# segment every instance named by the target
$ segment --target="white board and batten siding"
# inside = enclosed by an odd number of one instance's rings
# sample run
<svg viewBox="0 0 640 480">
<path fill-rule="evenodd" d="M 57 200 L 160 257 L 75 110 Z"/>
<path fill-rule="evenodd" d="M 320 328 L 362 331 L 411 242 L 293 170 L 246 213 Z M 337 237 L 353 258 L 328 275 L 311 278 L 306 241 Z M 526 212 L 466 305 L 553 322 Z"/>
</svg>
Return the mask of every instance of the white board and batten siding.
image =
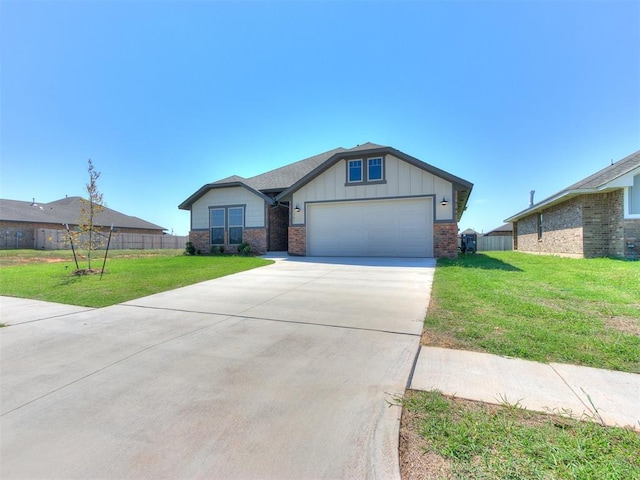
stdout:
<svg viewBox="0 0 640 480">
<path fill-rule="evenodd" d="M 437 220 L 454 220 L 453 185 L 449 182 L 391 155 L 386 155 L 384 173 L 385 182 L 376 184 L 346 185 L 346 165 L 344 161 L 338 162 L 293 194 L 292 205 L 300 207 L 300 212 L 292 211 L 292 225 L 306 225 L 307 245 L 307 256 L 372 256 L 433 257 L 433 223 Z M 443 196 L 449 203 L 445 206 L 439 205 Z"/>
<path fill-rule="evenodd" d="M 346 166 L 344 161 L 340 161 L 294 193 L 292 200 L 292 205 L 301 207 L 302 211 L 294 214 L 293 225 L 305 223 L 305 213 L 302 207 L 308 202 L 386 198 L 434 195 L 436 199 L 435 206 L 435 220 L 452 220 L 454 214 L 452 198 L 453 192 L 453 187 L 451 183 L 391 155 L 385 155 L 385 183 L 356 185 L 346 185 Z M 440 200 L 444 197 L 448 202 L 447 206 L 440 206 Z"/>
<path fill-rule="evenodd" d="M 192 207 L 192 229 L 208 229 L 210 225 L 209 212 L 210 207 L 217 207 L 245 205 L 245 227 L 261 228 L 265 227 L 265 201 L 254 193 L 243 187 L 218 188 L 214 188 L 210 190 L 195 202 Z"/>
</svg>

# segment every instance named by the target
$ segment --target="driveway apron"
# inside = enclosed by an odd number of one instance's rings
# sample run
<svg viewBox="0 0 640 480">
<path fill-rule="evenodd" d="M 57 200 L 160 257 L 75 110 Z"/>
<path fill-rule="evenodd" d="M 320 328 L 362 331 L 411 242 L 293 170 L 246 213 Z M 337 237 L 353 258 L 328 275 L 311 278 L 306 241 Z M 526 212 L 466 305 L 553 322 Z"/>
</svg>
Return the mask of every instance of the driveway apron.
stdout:
<svg viewBox="0 0 640 480">
<path fill-rule="evenodd" d="M 0 330 L 1 375 L 0 478 L 17 478 L 399 478 L 397 449 L 400 409 L 392 400 L 404 392 L 417 351 L 432 282 L 435 263 L 433 259 L 378 259 L 282 258 L 272 265 L 102 309 L 71 312 L 21 324 L 19 307 L 11 304 L 16 323 Z"/>
</svg>

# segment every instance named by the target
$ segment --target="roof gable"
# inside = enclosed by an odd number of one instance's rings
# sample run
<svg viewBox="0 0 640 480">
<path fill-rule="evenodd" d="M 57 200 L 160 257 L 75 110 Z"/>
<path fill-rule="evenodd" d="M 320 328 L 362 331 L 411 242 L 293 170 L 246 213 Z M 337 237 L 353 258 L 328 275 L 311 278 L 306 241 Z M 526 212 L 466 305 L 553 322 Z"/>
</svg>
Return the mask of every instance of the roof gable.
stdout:
<svg viewBox="0 0 640 480">
<path fill-rule="evenodd" d="M 457 217 L 460 218 L 465 208 L 473 184 L 390 147 L 368 142 L 349 149 L 340 147 L 264 173 L 250 178 L 246 178 L 235 175 L 203 186 L 178 206 L 181 210 L 189 210 L 193 204 L 207 192 L 215 188 L 225 188 L 235 186 L 242 186 L 259 195 L 269 202 L 275 201 L 267 193 L 276 194 L 275 199 L 277 201 L 297 190 L 342 159 L 356 158 L 362 155 L 379 155 L 390 154 L 432 174 L 451 182 L 458 193 Z"/>
</svg>

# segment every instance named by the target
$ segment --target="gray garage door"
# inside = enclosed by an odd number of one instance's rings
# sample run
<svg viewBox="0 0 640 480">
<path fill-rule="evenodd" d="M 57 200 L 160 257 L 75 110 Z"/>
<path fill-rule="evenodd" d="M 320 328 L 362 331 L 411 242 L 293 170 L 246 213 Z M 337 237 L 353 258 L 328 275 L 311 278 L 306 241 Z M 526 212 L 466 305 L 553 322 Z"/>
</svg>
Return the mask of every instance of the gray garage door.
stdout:
<svg viewBox="0 0 640 480">
<path fill-rule="evenodd" d="M 433 210 L 431 198 L 334 202 L 309 204 L 307 208 L 307 254 L 311 256 L 379 256 L 402 257 L 433 257 Z"/>
</svg>

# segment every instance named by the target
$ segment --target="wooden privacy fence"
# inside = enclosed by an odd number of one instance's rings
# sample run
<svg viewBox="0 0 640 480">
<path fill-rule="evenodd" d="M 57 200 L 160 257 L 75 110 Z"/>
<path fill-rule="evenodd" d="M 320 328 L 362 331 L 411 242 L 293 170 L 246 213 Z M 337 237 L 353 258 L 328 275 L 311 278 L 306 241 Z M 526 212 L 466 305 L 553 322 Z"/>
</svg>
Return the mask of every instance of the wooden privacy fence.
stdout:
<svg viewBox="0 0 640 480">
<path fill-rule="evenodd" d="M 512 236 L 477 236 L 477 251 L 508 251 L 513 250 L 513 240 Z"/>
<path fill-rule="evenodd" d="M 112 234 L 110 245 L 109 249 L 184 249 L 189 236 L 160 235 L 154 234 L 140 234 L 116 232 Z M 66 240 L 66 231 L 62 230 L 48 229 L 37 229 L 35 237 L 35 249 L 50 250 L 70 249 L 70 244 Z M 106 237 L 105 243 L 102 249 L 106 248 Z"/>
</svg>

